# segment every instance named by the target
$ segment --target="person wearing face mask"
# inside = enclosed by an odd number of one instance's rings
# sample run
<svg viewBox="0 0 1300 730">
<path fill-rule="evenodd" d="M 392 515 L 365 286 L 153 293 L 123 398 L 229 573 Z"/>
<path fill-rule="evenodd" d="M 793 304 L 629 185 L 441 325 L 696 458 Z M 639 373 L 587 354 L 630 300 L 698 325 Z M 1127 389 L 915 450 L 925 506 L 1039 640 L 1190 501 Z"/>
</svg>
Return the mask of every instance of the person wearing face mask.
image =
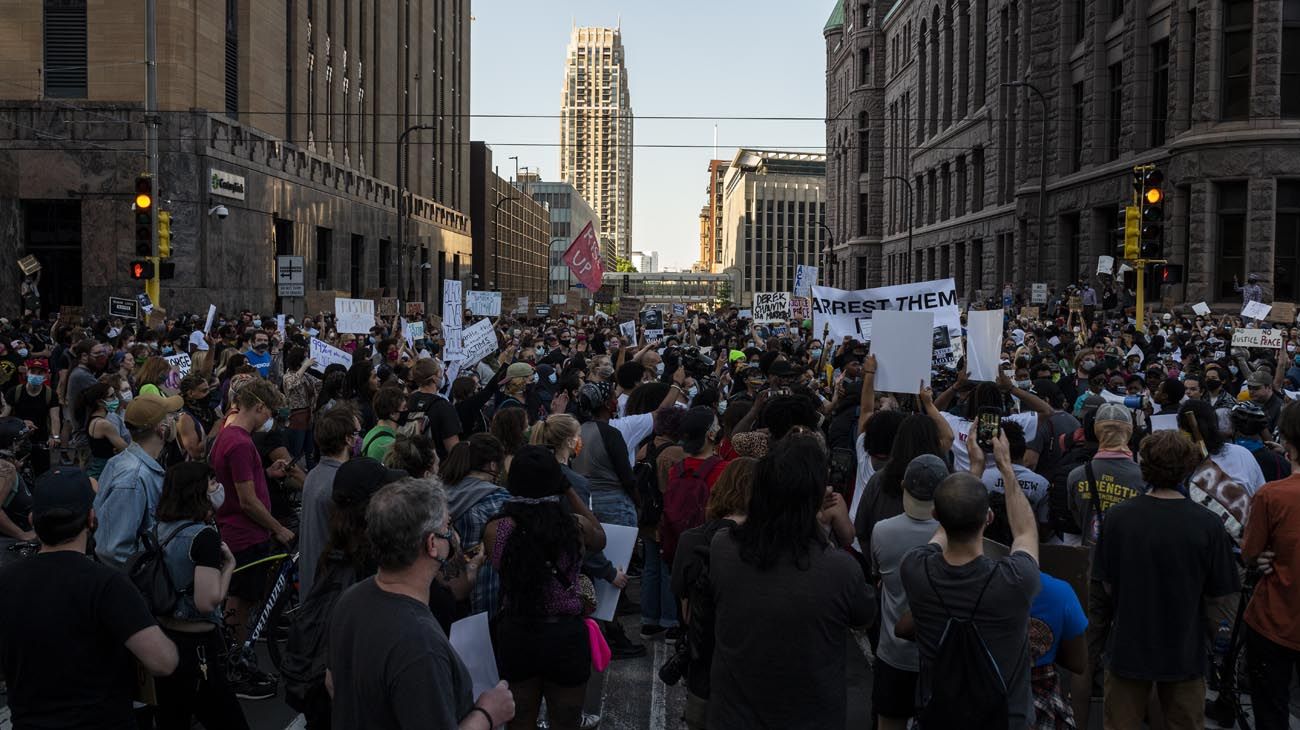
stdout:
<svg viewBox="0 0 1300 730">
<path fill-rule="evenodd" d="M 257 368 L 259 375 L 264 378 L 269 377 L 271 370 L 271 364 L 272 356 L 270 352 L 270 343 L 269 336 L 263 331 L 255 331 L 252 336 L 250 342 L 250 348 L 243 353 L 249 364 Z"/>
<path fill-rule="evenodd" d="M 354 445 L 359 445 L 362 433 L 360 421 L 354 409 L 345 403 L 322 413 L 316 422 L 314 434 L 321 458 L 305 478 L 302 493 L 302 503 L 299 521 L 299 593 L 305 597 L 310 593 L 316 577 L 318 563 L 328 538 L 330 507 L 335 479 L 341 466 L 353 456 Z"/>
<path fill-rule="evenodd" d="M 165 473 L 159 459 L 171 430 L 171 419 L 184 403 L 180 397 L 163 398 L 143 394 L 132 400 L 125 415 L 125 423 L 130 430 L 131 442 L 125 450 L 108 460 L 99 478 L 99 490 L 95 499 L 95 510 L 100 526 L 96 533 L 95 552 L 101 562 L 120 569 L 124 568 L 130 556 L 139 549 L 138 536 L 141 528 L 152 529 Z"/>
<path fill-rule="evenodd" d="M 157 510 L 157 532 L 166 565 L 180 598 L 172 614 L 157 617 L 165 634 L 178 647 L 179 663 L 175 673 L 157 680 L 158 705 L 156 724 L 159 730 L 188 730 L 196 717 L 207 726 L 241 730 L 249 727 L 232 687 L 227 683 L 224 659 L 226 653 L 219 629 L 222 623 L 221 605 L 225 598 L 235 566 L 234 557 L 215 527 L 214 513 L 225 502 L 224 488 L 205 463 L 186 461 L 167 470 Z"/>
<path fill-rule="evenodd" d="M 15 386 L 6 394 L 6 400 L 12 409 L 11 414 L 32 424 L 33 430 L 31 437 L 35 446 L 30 459 L 34 475 L 42 475 L 50 466 L 50 449 L 55 448 L 59 445 L 61 428 L 60 409 L 53 392 L 48 383 L 49 366 L 45 359 L 30 359 L 25 362 L 27 373 L 24 384 Z"/>
<path fill-rule="evenodd" d="M 1205 367 L 1202 399 L 1209 403 L 1214 409 L 1231 409 L 1236 402 L 1224 383 L 1229 379 L 1228 374 L 1222 366 L 1217 363 L 1211 363 Z"/>
<path fill-rule="evenodd" d="M 81 409 L 88 416 L 84 429 L 87 434 L 90 454 L 86 470 L 87 474 L 93 478 L 99 478 L 109 460 L 128 447 L 128 443 L 122 436 L 116 425 L 110 420 L 110 416 L 118 413 L 120 402 L 113 387 L 106 383 L 98 383 L 82 392 L 83 403 Z"/>
<path fill-rule="evenodd" d="M 528 392 L 535 371 L 532 365 L 526 362 L 515 362 L 507 368 L 504 382 L 496 399 L 496 411 L 498 412 L 506 408 L 513 407 L 523 408 L 527 413 L 533 413 L 526 402 L 530 400 Z M 530 416 L 529 422 L 535 419 Z"/>
<path fill-rule="evenodd" d="M 441 465 L 439 476 L 447 491 L 448 507 L 451 523 L 466 549 L 472 551 L 482 540 L 483 531 L 490 519 L 501 511 L 502 507 L 510 497 L 509 491 L 497 484 L 505 456 L 501 441 L 488 433 L 478 433 L 457 444 Z M 487 612 L 489 616 L 496 615 L 500 605 L 500 582 L 495 567 L 485 563 L 479 570 L 470 597 L 470 613 Z"/>
<path fill-rule="evenodd" d="M 160 397 L 165 395 L 162 388 L 171 368 L 170 363 L 161 356 L 151 356 L 141 365 L 135 377 L 135 387 L 139 394 L 148 394 Z"/>
<path fill-rule="evenodd" d="M 446 374 L 442 362 L 434 357 L 418 360 L 410 371 L 410 382 L 417 388 L 405 399 L 409 418 L 427 419 L 424 433 L 431 438 L 439 459 L 444 459 L 459 441 L 463 426 L 460 412 L 453 404 L 440 394 L 444 387 Z"/>
<path fill-rule="evenodd" d="M 1286 350 L 1291 361 L 1284 377 L 1284 384 L 1287 389 L 1294 390 L 1300 390 L 1300 352 L 1297 352 L 1297 342 L 1291 342 L 1286 345 Z"/>
</svg>

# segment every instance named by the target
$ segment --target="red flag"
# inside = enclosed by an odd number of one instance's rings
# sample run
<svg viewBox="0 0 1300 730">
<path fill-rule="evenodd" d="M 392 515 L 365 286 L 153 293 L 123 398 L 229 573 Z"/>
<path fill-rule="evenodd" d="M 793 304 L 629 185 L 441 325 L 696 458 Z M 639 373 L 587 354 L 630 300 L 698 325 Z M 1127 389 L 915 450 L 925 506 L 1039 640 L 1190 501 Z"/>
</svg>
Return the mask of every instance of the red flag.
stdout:
<svg viewBox="0 0 1300 730">
<path fill-rule="evenodd" d="M 592 291 L 600 290 L 604 269 L 600 253 L 599 241 L 590 221 L 564 254 L 564 260 L 577 279 L 588 289 Z"/>
</svg>

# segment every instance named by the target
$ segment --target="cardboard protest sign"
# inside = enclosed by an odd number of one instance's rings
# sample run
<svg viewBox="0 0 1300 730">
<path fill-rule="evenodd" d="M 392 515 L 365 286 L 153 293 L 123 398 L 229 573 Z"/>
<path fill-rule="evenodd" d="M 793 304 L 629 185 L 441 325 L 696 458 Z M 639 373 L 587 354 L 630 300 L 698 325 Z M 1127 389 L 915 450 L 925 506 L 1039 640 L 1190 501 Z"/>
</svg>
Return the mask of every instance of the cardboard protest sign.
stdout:
<svg viewBox="0 0 1300 730">
<path fill-rule="evenodd" d="M 475 316 L 496 317 L 501 316 L 501 293 L 488 291 L 471 291 L 466 294 L 465 301 L 466 308 Z"/>
<path fill-rule="evenodd" d="M 497 350 L 498 342 L 492 322 L 488 319 L 482 319 L 460 332 L 460 343 L 462 367 L 468 367 L 476 363 Z"/>
<path fill-rule="evenodd" d="M 41 265 L 34 255 L 28 255 L 19 259 L 17 263 L 24 274 L 29 276 L 41 270 Z"/>
<path fill-rule="evenodd" d="M 399 303 L 397 299 L 392 297 L 382 297 L 376 300 L 376 314 L 381 317 L 389 317 L 398 315 Z"/>
<path fill-rule="evenodd" d="M 1192 309 L 1195 314 L 1201 316 L 1207 316 L 1212 312 L 1208 304 L 1204 302 L 1200 302 L 1193 305 Z"/>
<path fill-rule="evenodd" d="M 641 311 L 642 303 L 640 298 L 624 296 L 619 300 L 618 319 L 623 320 L 635 320 Z"/>
<path fill-rule="evenodd" d="M 181 378 L 185 377 L 190 373 L 192 366 L 190 355 L 181 353 L 176 355 L 168 356 L 164 358 L 171 366 L 176 368 Z"/>
<path fill-rule="evenodd" d="M 1037 306 L 1026 306 L 1021 308 L 1020 316 L 1032 320 L 1036 320 L 1040 318 L 1040 308 Z"/>
<path fill-rule="evenodd" d="M 1272 311 L 1268 319 L 1270 321 L 1282 323 L 1288 326 L 1297 323 L 1297 311 L 1295 303 L 1274 302 Z"/>
<path fill-rule="evenodd" d="M 803 297 L 795 297 L 790 300 L 790 315 L 791 319 L 803 320 L 811 318 L 812 312 L 810 299 Z"/>
<path fill-rule="evenodd" d="M 1263 321 L 1268 319 L 1272 306 L 1258 301 L 1250 301 L 1244 305 L 1241 315 L 1244 319 L 1251 320 L 1258 320 Z"/>
<path fill-rule="evenodd" d="M 1262 329 L 1235 329 L 1232 335 L 1232 347 L 1240 347 L 1270 349 L 1279 349 L 1283 347 L 1284 341 L 1284 334 L 1282 330 Z"/>
<path fill-rule="evenodd" d="M 817 283 L 819 270 L 817 266 L 798 265 L 796 268 L 796 273 L 793 290 L 794 297 L 809 297 L 811 294 L 811 287 Z"/>
<path fill-rule="evenodd" d="M 875 312 L 886 310 L 901 311 L 929 311 L 934 313 L 934 326 L 947 327 L 952 347 L 960 348 L 962 328 L 956 293 L 955 281 L 951 278 L 938 280 L 897 285 L 854 291 L 814 286 L 812 305 L 815 332 L 820 333 L 829 323 L 831 339 L 838 341 L 847 336 L 864 341 L 864 325 L 869 322 Z"/>
<path fill-rule="evenodd" d="M 405 306 L 405 312 L 406 316 L 417 317 L 424 317 L 424 302 L 420 301 L 414 301 L 412 302 L 407 302 Z"/>
<path fill-rule="evenodd" d="M 929 332 L 935 330 L 935 311 L 895 310 L 882 309 L 874 312 L 872 319 L 872 353 L 876 356 L 878 369 L 875 381 L 876 391 L 881 392 L 912 393 L 918 391 L 922 384 L 930 384 L 933 353 L 933 341 L 916 335 L 921 332 Z"/>
<path fill-rule="evenodd" d="M 444 280 L 443 284 L 442 307 L 442 333 L 444 341 L 444 359 L 451 361 L 460 360 L 463 356 L 462 345 L 463 307 L 462 284 L 459 280 Z"/>
<path fill-rule="evenodd" d="M 322 372 L 331 364 L 338 364 L 350 369 L 352 362 L 352 354 L 332 346 L 316 338 L 311 338 L 309 344 L 309 357 L 317 362 L 312 369 Z"/>
<path fill-rule="evenodd" d="M 1096 272 L 1099 275 L 1110 275 L 1114 270 L 1114 264 L 1115 260 L 1113 256 L 1105 255 L 1101 255 L 1098 259 L 1098 264 Z"/>
<path fill-rule="evenodd" d="M 375 304 L 373 300 L 363 299 L 335 298 L 334 303 L 336 328 L 339 333 L 368 334 L 375 325 Z"/>
<path fill-rule="evenodd" d="M 986 311 L 970 311 L 967 316 L 967 329 L 966 366 L 970 379 L 974 381 L 997 381 L 1002 339 L 1003 309 Z"/>
<path fill-rule="evenodd" d="M 752 309 L 755 322 L 760 324 L 784 322 L 789 319 L 790 305 L 790 292 L 767 292 L 765 293 L 755 293 Z"/>
</svg>

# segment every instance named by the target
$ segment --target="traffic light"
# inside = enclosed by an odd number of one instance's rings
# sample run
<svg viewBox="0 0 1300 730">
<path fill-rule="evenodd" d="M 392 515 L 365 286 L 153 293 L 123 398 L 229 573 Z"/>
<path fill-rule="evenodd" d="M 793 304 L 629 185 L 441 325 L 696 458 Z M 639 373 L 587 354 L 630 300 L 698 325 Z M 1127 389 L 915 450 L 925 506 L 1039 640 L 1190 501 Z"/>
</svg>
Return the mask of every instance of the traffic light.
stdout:
<svg viewBox="0 0 1300 730">
<path fill-rule="evenodd" d="M 1125 206 L 1124 212 L 1123 247 L 1122 258 L 1126 260 L 1135 260 L 1139 258 L 1140 250 L 1139 244 L 1140 238 L 1140 215 L 1139 208 L 1135 206 Z"/>
<path fill-rule="evenodd" d="M 622 293 L 625 294 L 629 293 L 630 289 L 630 276 L 626 274 L 622 278 Z"/>
<path fill-rule="evenodd" d="M 171 256 L 171 243 L 170 212 L 158 211 L 158 254 L 160 258 L 167 258 Z"/>
<path fill-rule="evenodd" d="M 1152 167 L 1145 170 L 1143 177 L 1140 205 L 1141 209 L 1141 258 L 1152 259 L 1163 259 L 1164 205 L 1163 174 L 1159 169 Z"/>
<path fill-rule="evenodd" d="M 141 174 L 136 178 L 133 204 L 135 252 L 136 256 L 147 257 L 153 256 L 153 226 L 152 213 L 154 202 L 152 179 L 148 174 Z"/>
<path fill-rule="evenodd" d="M 155 272 L 155 267 L 153 262 L 148 260 L 132 260 L 129 265 L 130 278 L 134 280 L 149 280 L 154 278 Z"/>
<path fill-rule="evenodd" d="M 1183 265 L 1179 264 L 1162 264 L 1155 267 L 1155 279 L 1162 285 L 1175 285 L 1183 283 Z"/>
</svg>

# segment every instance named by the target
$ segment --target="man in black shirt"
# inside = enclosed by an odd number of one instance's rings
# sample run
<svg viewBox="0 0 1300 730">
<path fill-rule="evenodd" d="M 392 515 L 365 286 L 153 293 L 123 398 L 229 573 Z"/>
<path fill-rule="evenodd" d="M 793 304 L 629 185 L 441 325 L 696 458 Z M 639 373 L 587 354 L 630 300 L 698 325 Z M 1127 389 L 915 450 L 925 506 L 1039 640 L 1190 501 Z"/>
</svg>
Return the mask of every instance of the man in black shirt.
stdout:
<svg viewBox="0 0 1300 730">
<path fill-rule="evenodd" d="M 1149 491 L 1110 507 L 1104 514 L 1093 560 L 1093 579 L 1100 580 L 1113 601 L 1114 616 L 1107 644 L 1104 711 L 1106 727 L 1141 727 L 1153 684 L 1170 728 L 1204 728 L 1205 675 L 1207 650 L 1203 599 L 1229 595 L 1239 590 L 1239 576 L 1232 557 L 1231 540 L 1218 517 L 1177 490 L 1200 461 L 1195 445 L 1178 431 L 1159 431 L 1146 438 L 1141 445 L 1140 466 Z"/>
<path fill-rule="evenodd" d="M 379 567 L 378 574 L 353 585 L 338 600 L 331 615 L 327 683 L 333 700 L 332 727 L 341 730 L 378 727 L 399 730 L 454 727 L 463 730 L 491 730 L 514 718 L 514 699 L 505 681 L 473 700 L 470 674 L 429 609 L 429 585 L 452 551 L 451 532 L 445 492 L 434 481 L 406 478 L 383 487 L 369 500 L 366 533 Z"/>
<path fill-rule="evenodd" d="M 156 677 L 173 673 L 178 663 L 177 647 L 162 633 L 139 591 L 120 573 L 87 558 L 88 536 L 95 526 L 92 486 L 88 477 L 78 469 L 56 468 L 39 480 L 34 491 L 33 526 L 44 547 L 36 556 L 5 566 L 0 577 L 0 667 L 9 683 L 8 701 L 15 728 L 69 727 L 84 730 L 134 730 L 136 726 L 131 702 L 137 691 L 136 661 Z"/>
<path fill-rule="evenodd" d="M 6 399 L 13 408 L 12 415 L 31 423 L 34 428 L 31 437 L 34 447 L 30 460 L 35 475 L 42 475 L 50 466 L 50 450 L 58 445 L 61 430 L 60 409 L 58 402 L 49 384 L 49 366 L 47 360 L 34 358 L 26 361 L 27 374 L 24 383 L 16 385 L 6 393 Z"/>
</svg>

